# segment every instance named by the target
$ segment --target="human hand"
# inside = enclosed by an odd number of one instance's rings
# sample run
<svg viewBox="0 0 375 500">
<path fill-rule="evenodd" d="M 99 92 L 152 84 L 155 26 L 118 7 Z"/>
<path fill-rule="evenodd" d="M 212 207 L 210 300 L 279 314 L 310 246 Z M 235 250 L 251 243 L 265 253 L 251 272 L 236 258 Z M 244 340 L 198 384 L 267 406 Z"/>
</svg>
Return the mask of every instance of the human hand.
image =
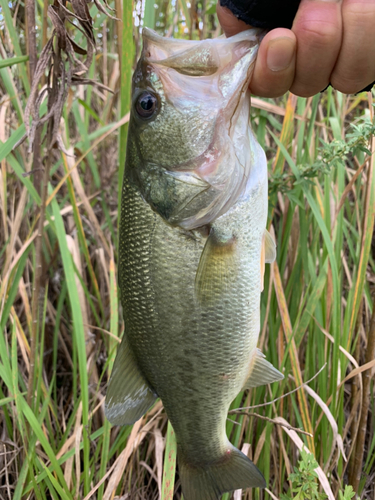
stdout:
<svg viewBox="0 0 375 500">
<path fill-rule="evenodd" d="M 277 97 L 289 90 L 297 95 L 305 97 L 311 96 L 325 89 L 330 82 L 335 89 L 347 94 L 358 92 L 375 80 L 375 0 L 301 0 L 300 5 L 291 30 L 280 28 L 274 29 L 267 33 L 261 43 L 250 87 L 253 94 L 265 97 Z M 218 5 L 217 10 L 219 21 L 226 35 L 231 36 L 250 27 L 239 20 L 228 9 Z"/>
</svg>

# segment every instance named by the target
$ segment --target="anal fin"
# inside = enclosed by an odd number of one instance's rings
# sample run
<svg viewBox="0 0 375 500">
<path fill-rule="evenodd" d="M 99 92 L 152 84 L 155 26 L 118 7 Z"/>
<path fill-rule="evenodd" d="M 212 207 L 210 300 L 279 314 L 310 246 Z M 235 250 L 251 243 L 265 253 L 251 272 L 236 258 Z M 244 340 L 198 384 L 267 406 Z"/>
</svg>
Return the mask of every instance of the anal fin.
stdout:
<svg viewBox="0 0 375 500">
<path fill-rule="evenodd" d="M 269 362 L 266 359 L 262 352 L 258 349 L 256 349 L 252 362 L 251 371 L 249 376 L 243 387 L 243 390 L 252 388 L 272 383 L 283 379 L 284 375 L 280 372 Z"/>
<path fill-rule="evenodd" d="M 139 368 L 137 362 L 125 336 L 118 350 L 108 388 L 106 397 L 105 408 L 105 413 L 107 418 L 112 424 L 119 425 L 131 425 L 144 415 L 149 408 L 153 405 L 157 398 L 157 396 L 149 385 Z"/>
</svg>

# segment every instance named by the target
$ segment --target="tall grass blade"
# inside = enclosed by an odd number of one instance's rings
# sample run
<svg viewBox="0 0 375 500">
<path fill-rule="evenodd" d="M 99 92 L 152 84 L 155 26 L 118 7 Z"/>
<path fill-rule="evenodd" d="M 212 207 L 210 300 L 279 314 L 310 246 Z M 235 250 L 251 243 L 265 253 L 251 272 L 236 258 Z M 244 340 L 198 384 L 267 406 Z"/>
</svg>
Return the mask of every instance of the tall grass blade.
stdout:
<svg viewBox="0 0 375 500">
<path fill-rule="evenodd" d="M 156 10 L 154 4 L 155 6 L 155 0 L 145 0 L 144 15 L 143 22 L 143 26 L 153 29 L 154 29 L 155 25 L 155 16 Z"/>
<path fill-rule="evenodd" d="M 12 57 L 14 58 L 0 60 L 0 69 L 13 66 L 24 62 L 27 62 L 29 58 L 28 56 L 21 56 L 17 57 Z"/>
<path fill-rule="evenodd" d="M 62 258 L 72 312 L 73 324 L 73 336 L 77 351 L 80 382 L 80 387 L 82 402 L 82 417 L 83 431 L 84 453 L 84 463 L 88 465 L 89 463 L 90 444 L 88 434 L 88 416 L 89 412 L 88 391 L 88 383 L 87 364 L 85 340 L 85 333 L 82 315 L 80 308 L 79 296 L 75 279 L 75 274 L 71 255 L 68 248 L 63 221 L 57 201 L 54 199 L 52 202 L 52 208 L 55 220 L 56 228 L 56 233 L 58 240 Z M 85 494 L 89 491 L 90 484 L 88 467 L 83 470 L 84 478 Z"/>
<path fill-rule="evenodd" d="M 20 45 L 20 38 L 15 26 L 13 22 L 12 15 L 9 6 L 10 4 L 5 0 L 0 0 L 0 3 L 2 14 L 4 17 L 6 28 L 9 34 L 15 53 L 18 58 L 25 57 L 21 50 Z M 25 65 L 21 64 L 19 68 L 20 74 L 24 89 L 27 95 L 29 94 L 30 90 L 30 86 Z"/>
<path fill-rule="evenodd" d="M 121 63 L 120 98 L 119 119 L 123 117 L 130 111 L 131 93 L 131 83 L 134 48 L 132 19 L 133 21 L 133 0 L 128 0 L 123 3 L 122 18 L 123 24 L 121 34 Z M 119 133 L 119 160 L 118 183 L 120 187 L 118 191 L 118 207 L 121 207 L 121 188 L 123 181 L 123 176 L 125 165 L 127 131 L 128 125 L 127 123 L 121 126 Z"/>
<path fill-rule="evenodd" d="M 172 425 L 168 420 L 168 426 L 167 430 L 165 451 L 163 471 L 162 492 L 161 500 L 173 500 L 175 480 L 176 466 L 176 459 L 177 445 L 174 431 Z"/>
</svg>

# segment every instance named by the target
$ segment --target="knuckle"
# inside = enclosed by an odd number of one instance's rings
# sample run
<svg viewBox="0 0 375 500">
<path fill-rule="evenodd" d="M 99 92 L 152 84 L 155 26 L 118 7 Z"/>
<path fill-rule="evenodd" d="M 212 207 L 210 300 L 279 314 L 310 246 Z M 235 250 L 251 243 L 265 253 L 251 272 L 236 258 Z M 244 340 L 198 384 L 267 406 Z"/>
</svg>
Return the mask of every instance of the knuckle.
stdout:
<svg viewBox="0 0 375 500">
<path fill-rule="evenodd" d="M 332 87 L 337 90 L 345 94 L 353 94 L 358 92 L 362 90 L 370 82 L 366 81 L 360 81 L 356 79 L 352 79 L 337 77 L 332 76 L 331 81 Z"/>
<path fill-rule="evenodd" d="M 305 85 L 298 83 L 294 83 L 291 88 L 291 92 L 297 96 L 307 98 L 313 96 L 318 93 L 322 91 L 327 85 L 321 84 L 323 85 L 315 85 L 313 86 L 309 85 Z"/>
<path fill-rule="evenodd" d="M 325 47 L 330 44 L 334 41 L 336 42 L 340 32 L 335 24 L 324 22 L 319 23 L 307 20 L 299 24 L 297 36 L 299 40 L 309 45 L 309 47 Z"/>
<path fill-rule="evenodd" d="M 306 67 L 299 70 L 296 74 L 291 90 L 295 94 L 301 97 L 310 97 L 320 92 L 328 86 L 329 80 L 329 72 L 325 71 L 321 72 L 314 72 L 308 71 Z"/>
<path fill-rule="evenodd" d="M 359 26 L 364 25 L 368 26 L 373 24 L 375 20 L 375 2 L 368 2 L 350 2 L 345 5 L 343 13 L 344 19 L 344 23 L 348 20 L 352 24 L 357 26 L 359 23 Z"/>
<path fill-rule="evenodd" d="M 306 89 L 299 89 L 298 86 L 295 90 L 292 86 L 291 92 L 295 95 L 299 97 L 306 98 L 308 98 L 316 94 L 318 92 L 314 91 L 312 92 Z"/>
<path fill-rule="evenodd" d="M 335 68 L 331 75 L 331 82 L 333 87 L 343 93 L 348 94 L 359 92 L 375 79 L 375 67 L 364 64 L 359 60 L 359 64 L 346 64 L 346 62 L 341 59 Z"/>
<path fill-rule="evenodd" d="M 301 97 L 310 97 L 320 92 L 328 86 L 329 80 L 330 71 L 322 70 L 324 71 L 312 71 L 305 67 L 301 67 L 299 71 L 296 73 L 292 88 L 291 89 L 293 93 Z"/>
</svg>

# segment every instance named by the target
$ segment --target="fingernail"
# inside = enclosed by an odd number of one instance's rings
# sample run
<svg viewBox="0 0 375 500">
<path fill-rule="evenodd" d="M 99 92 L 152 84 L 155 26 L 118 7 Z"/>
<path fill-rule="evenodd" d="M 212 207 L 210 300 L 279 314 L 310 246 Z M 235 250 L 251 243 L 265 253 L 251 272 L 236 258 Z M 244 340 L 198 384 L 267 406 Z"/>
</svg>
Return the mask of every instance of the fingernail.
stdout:
<svg viewBox="0 0 375 500">
<path fill-rule="evenodd" d="M 295 51 L 295 43 L 289 38 L 277 38 L 269 42 L 267 54 L 267 64 L 268 68 L 272 71 L 281 71 L 287 69 L 290 65 L 293 59 Z"/>
</svg>

